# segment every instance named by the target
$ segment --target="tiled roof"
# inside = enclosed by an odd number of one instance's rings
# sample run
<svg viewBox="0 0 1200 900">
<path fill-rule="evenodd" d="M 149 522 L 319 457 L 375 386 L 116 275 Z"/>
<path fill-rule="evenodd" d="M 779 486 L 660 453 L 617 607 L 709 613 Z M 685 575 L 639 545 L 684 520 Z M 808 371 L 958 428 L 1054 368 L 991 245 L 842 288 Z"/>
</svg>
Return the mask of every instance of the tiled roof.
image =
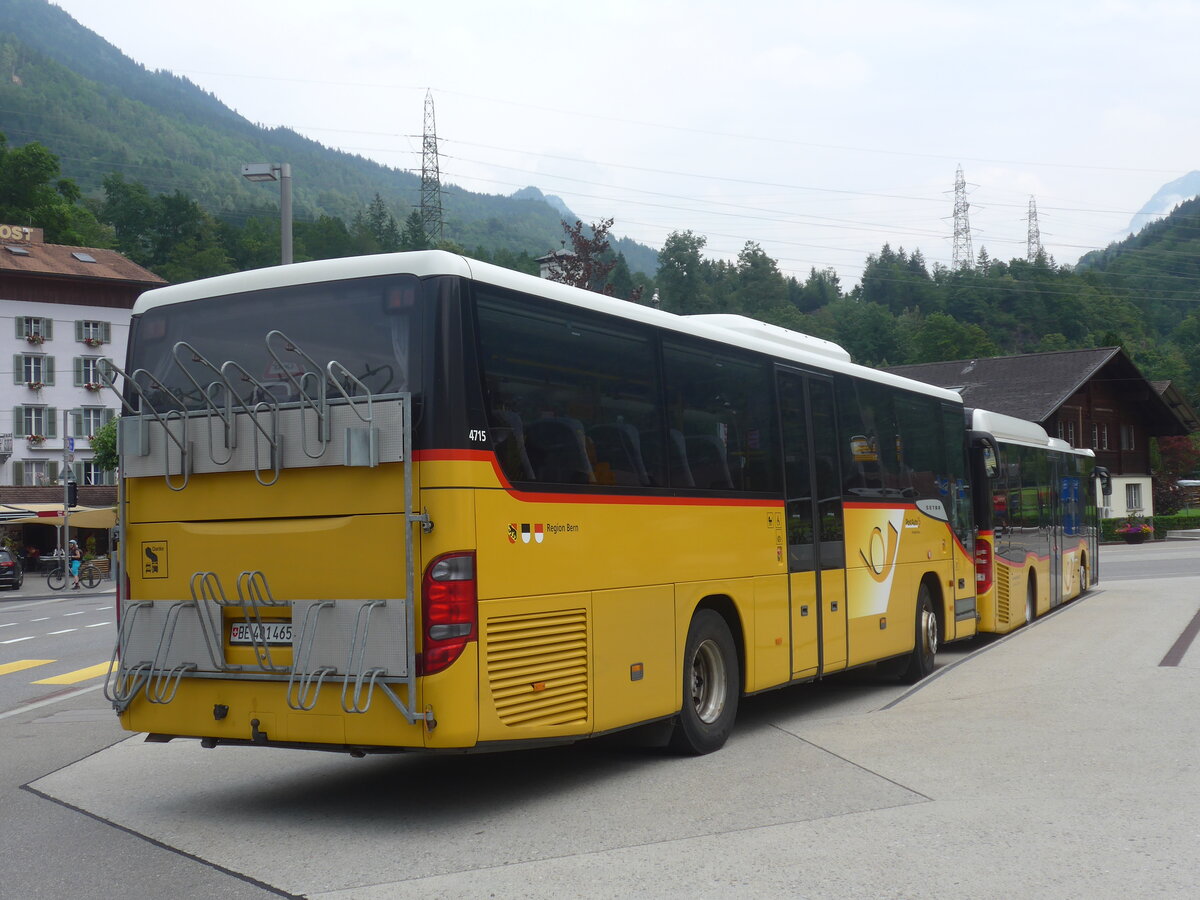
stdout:
<svg viewBox="0 0 1200 900">
<path fill-rule="evenodd" d="M 165 280 L 113 250 L 40 243 L 20 243 L 0 241 L 0 275 L 11 273 L 62 276 L 80 278 L 113 280 L 151 285 L 166 284 Z M 14 252 L 14 248 L 23 252 Z"/>
<path fill-rule="evenodd" d="M 968 407 L 978 407 L 1043 424 L 1089 380 L 1102 377 L 1121 386 L 1141 407 L 1153 434 L 1186 434 L 1185 420 L 1167 404 L 1119 346 L 1095 349 L 1062 351 L 892 367 L 888 371 L 930 384 L 958 391 Z"/>
</svg>

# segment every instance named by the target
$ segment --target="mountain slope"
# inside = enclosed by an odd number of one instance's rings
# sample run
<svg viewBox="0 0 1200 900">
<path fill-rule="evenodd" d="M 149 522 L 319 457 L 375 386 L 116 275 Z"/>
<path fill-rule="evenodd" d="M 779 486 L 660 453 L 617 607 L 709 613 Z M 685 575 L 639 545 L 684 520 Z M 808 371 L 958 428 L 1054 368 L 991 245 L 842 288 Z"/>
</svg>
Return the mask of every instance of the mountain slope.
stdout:
<svg viewBox="0 0 1200 900">
<path fill-rule="evenodd" d="M 38 140 L 59 157 L 64 176 L 74 179 L 87 194 L 99 194 L 105 175 L 115 172 L 146 185 L 153 192 L 189 194 L 217 215 L 239 220 L 253 214 L 274 215 L 270 194 L 238 177 L 243 162 L 286 160 L 293 166 L 294 215 L 301 220 L 330 214 L 350 222 L 378 193 L 400 221 L 419 203 L 420 178 L 410 172 L 386 167 L 365 158 L 326 147 L 285 128 L 268 129 L 252 124 L 185 78 L 163 71 L 149 71 L 45 0 L 0 0 L 0 129 L 14 146 Z M 560 200 L 549 201 L 534 188 L 513 197 L 477 194 L 447 184 L 442 195 L 447 237 L 465 247 L 539 254 L 561 245 Z M 655 272 L 658 252 L 631 241 L 613 241 L 635 271 Z"/>
</svg>

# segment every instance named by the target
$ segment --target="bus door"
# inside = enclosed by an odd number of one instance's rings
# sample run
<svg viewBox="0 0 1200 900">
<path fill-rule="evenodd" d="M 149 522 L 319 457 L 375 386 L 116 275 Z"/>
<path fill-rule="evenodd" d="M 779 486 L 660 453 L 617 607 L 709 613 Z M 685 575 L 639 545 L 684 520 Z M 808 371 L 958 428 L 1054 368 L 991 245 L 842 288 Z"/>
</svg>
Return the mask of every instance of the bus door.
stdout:
<svg viewBox="0 0 1200 900">
<path fill-rule="evenodd" d="M 785 468 L 785 521 L 787 538 L 794 677 L 801 678 L 845 669 L 847 658 L 847 621 L 842 500 L 833 387 L 830 378 L 780 368 L 778 376 Z"/>
<path fill-rule="evenodd" d="M 1050 561 L 1049 572 L 1049 603 L 1051 608 L 1058 607 L 1063 601 L 1064 589 L 1064 520 L 1069 508 L 1069 482 L 1067 467 L 1071 460 L 1058 454 L 1052 454 L 1050 460 L 1049 518 L 1048 524 Z"/>
</svg>

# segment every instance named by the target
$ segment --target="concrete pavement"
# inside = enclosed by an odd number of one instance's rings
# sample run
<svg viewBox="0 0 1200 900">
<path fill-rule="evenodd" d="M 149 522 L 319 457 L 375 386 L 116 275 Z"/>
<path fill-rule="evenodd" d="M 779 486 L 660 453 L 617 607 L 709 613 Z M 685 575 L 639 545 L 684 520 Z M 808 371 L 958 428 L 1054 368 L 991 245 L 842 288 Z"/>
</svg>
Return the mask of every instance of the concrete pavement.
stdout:
<svg viewBox="0 0 1200 900">
<path fill-rule="evenodd" d="M 1196 849 L 1200 831 L 1200 648 L 1185 646 L 1172 665 L 1162 664 L 1200 610 L 1200 577 L 1116 582 L 948 666 L 910 691 L 833 682 L 748 699 L 732 741 L 719 753 L 693 760 L 591 744 L 550 750 L 473 756 L 348 757 L 255 748 L 202 749 L 194 741 L 151 746 L 134 737 L 37 780 L 31 789 L 197 858 L 293 894 L 326 899 L 405 897 L 783 897 L 1192 897 L 1200 886 Z"/>
</svg>

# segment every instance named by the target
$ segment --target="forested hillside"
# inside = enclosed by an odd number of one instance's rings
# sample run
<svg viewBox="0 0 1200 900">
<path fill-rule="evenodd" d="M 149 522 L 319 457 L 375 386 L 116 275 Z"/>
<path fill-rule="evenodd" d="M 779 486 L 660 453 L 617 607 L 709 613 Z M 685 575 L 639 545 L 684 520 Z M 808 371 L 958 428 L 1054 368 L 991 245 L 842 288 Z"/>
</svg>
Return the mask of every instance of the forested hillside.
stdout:
<svg viewBox="0 0 1200 900">
<path fill-rule="evenodd" d="M 247 217 L 272 210 L 270 194 L 237 176 L 243 162 L 288 160 L 294 171 L 294 215 L 298 222 L 316 223 L 323 215 L 350 221 L 378 196 L 390 214 L 402 221 L 419 201 L 420 178 L 410 172 L 389 168 L 362 157 L 328 148 L 284 128 L 266 129 L 249 122 L 186 79 L 167 72 L 147 70 L 45 0 L 0 0 L 0 128 L 14 147 L 36 140 L 58 156 L 63 174 L 72 179 L 86 195 L 99 196 L 105 179 L 115 173 L 144 184 L 153 192 L 173 193 L 178 188 L 225 222 L 244 223 Z M 512 197 L 478 194 L 444 184 L 445 237 L 465 247 L 539 255 L 559 246 L 562 215 L 535 190 Z M 656 261 L 653 249 L 624 239 L 618 244 L 632 267 L 652 273 Z"/>
</svg>

